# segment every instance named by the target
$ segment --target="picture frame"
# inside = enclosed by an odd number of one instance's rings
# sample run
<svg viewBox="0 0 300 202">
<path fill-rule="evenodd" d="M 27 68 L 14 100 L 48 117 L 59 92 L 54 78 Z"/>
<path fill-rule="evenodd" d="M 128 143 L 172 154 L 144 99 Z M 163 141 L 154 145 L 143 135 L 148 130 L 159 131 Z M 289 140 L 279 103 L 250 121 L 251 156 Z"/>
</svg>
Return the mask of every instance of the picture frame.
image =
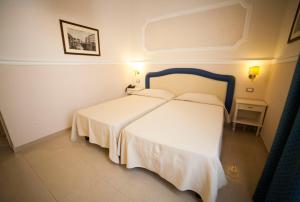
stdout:
<svg viewBox="0 0 300 202">
<path fill-rule="evenodd" d="M 295 41 L 300 39 L 300 13 L 299 11 L 300 3 L 299 1 L 297 9 L 293 22 L 289 36 L 288 41 L 288 43 L 291 43 Z"/>
<path fill-rule="evenodd" d="M 99 56 L 101 55 L 100 50 L 99 30 L 97 29 L 67 21 L 60 19 L 60 25 L 63 45 L 64 51 L 65 54 L 82 55 Z"/>
</svg>

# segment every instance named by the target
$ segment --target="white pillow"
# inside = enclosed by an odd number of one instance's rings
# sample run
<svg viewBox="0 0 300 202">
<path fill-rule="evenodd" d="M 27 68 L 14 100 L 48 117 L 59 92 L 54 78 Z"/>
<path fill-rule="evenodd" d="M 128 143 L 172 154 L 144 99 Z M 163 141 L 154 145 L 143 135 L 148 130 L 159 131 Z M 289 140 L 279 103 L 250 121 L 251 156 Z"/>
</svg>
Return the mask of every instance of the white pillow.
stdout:
<svg viewBox="0 0 300 202">
<path fill-rule="evenodd" d="M 224 108 L 224 113 L 225 119 L 227 123 L 230 123 L 230 117 L 228 112 L 223 103 L 216 95 L 200 93 L 186 93 L 182 95 L 175 98 L 175 100 L 179 100 L 195 102 L 206 104 L 214 105 L 219 106 Z"/>
<path fill-rule="evenodd" d="M 208 104 L 216 105 L 224 107 L 224 105 L 222 101 L 215 95 L 210 94 L 198 93 L 186 93 L 184 94 L 179 96 L 174 99 L 178 100 L 189 101 L 201 103 Z"/>
<path fill-rule="evenodd" d="M 175 97 L 175 95 L 168 91 L 160 89 L 146 89 L 139 91 L 132 93 L 132 94 L 144 96 L 160 98 L 164 99 L 169 100 Z"/>
</svg>

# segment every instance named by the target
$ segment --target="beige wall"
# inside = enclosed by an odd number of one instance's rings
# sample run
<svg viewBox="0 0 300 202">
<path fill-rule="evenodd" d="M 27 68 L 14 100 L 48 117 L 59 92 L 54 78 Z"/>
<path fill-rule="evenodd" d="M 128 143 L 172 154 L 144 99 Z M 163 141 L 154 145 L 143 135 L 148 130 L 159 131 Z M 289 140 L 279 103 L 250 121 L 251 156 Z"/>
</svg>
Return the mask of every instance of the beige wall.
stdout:
<svg viewBox="0 0 300 202">
<path fill-rule="evenodd" d="M 239 97 L 264 99 L 268 81 L 271 61 L 273 58 L 277 40 L 280 31 L 280 27 L 286 6 L 286 1 L 282 0 L 276 1 L 266 0 L 268 1 L 253 0 L 245 1 L 239 0 L 226 2 L 218 0 L 189 0 L 185 1 L 175 0 L 154 1 L 140 0 L 134 0 L 132 6 L 132 29 L 131 46 L 132 58 L 138 60 L 145 61 L 145 72 L 154 71 L 174 67 L 193 67 L 224 74 L 231 74 L 235 76 L 237 82 L 235 96 Z M 216 19 L 209 23 L 215 12 L 231 15 L 228 17 L 243 15 L 245 9 L 241 9 L 241 5 L 249 9 L 250 15 L 250 21 L 248 29 L 243 30 L 245 36 L 243 42 L 238 46 L 225 49 L 210 49 L 207 47 L 199 42 L 198 46 L 203 46 L 197 49 L 191 41 L 196 37 L 207 37 L 210 35 L 214 38 L 216 33 L 207 34 L 208 29 L 202 29 L 207 26 L 211 30 L 218 30 L 219 37 L 219 41 L 213 40 L 215 48 L 223 47 L 224 43 L 231 40 L 232 34 L 226 34 L 220 30 L 224 26 L 229 26 L 233 30 L 239 30 L 241 22 L 228 22 L 224 23 L 224 19 Z M 249 67 L 254 64 L 261 65 L 261 73 L 254 82 L 249 81 L 247 72 Z M 246 93 L 245 87 L 255 87 L 254 93 Z M 238 9 L 231 9 L 229 2 L 234 2 Z M 227 13 L 228 8 L 237 14 Z M 192 25 L 187 26 L 187 17 Z M 170 28 L 159 30 L 164 25 Z M 204 23 L 205 26 L 201 27 L 198 23 Z M 180 39 L 179 45 L 173 44 Z M 243 23 L 243 27 L 247 28 L 246 24 Z M 184 29 L 183 34 L 179 29 Z M 178 30 L 170 33 L 170 30 Z M 142 80 L 144 75 L 140 75 Z M 147 34 L 151 36 L 147 38 Z M 228 30 L 224 27 L 223 30 Z"/>
<path fill-rule="evenodd" d="M 24 1 L 12 0 L 0 0 L 0 17 L 1 33 L 0 42 L 1 46 L 0 51 L 0 60 L 19 61 L 62 62 L 81 62 L 85 63 L 96 62 L 114 62 L 119 61 L 124 57 L 129 54 L 130 44 L 129 40 L 130 34 L 129 28 L 130 24 L 129 6 L 126 1 L 118 0 L 78 0 L 74 1 L 70 0 L 28 0 Z M 101 57 L 65 55 L 63 51 L 59 19 L 63 19 L 72 22 L 99 29 L 99 33 L 101 50 Z"/>
<path fill-rule="evenodd" d="M 287 7 L 284 15 L 278 40 L 275 54 L 275 58 L 288 58 L 293 57 L 299 54 L 300 46 L 300 40 L 294 42 L 289 44 L 287 42 L 292 25 L 295 15 L 298 3 L 298 0 L 290 0 L 288 1 L 287 2 Z"/>
<path fill-rule="evenodd" d="M 61 66 L 57 65 L 53 66 L 41 65 L 35 67 L 19 65 L 0 65 L 0 93 L 1 97 L 0 104 L 0 108 L 5 119 L 14 146 L 17 147 L 43 137 L 71 126 L 72 113 L 79 108 L 85 107 L 107 100 L 122 96 L 126 85 L 125 68 L 119 65 L 77 65 Z"/>
<path fill-rule="evenodd" d="M 288 61 L 278 64 L 273 64 L 271 67 L 271 78 L 268 84 L 268 89 L 267 89 L 265 98 L 268 104 L 268 110 L 265 119 L 264 127 L 261 134 L 263 140 L 268 150 L 270 150 L 281 116 L 285 103 L 288 93 L 290 85 L 296 65 L 295 61 L 299 54 L 300 50 L 300 40 L 287 45 L 287 41 L 298 4 L 298 0 L 287 0 L 287 6 L 278 41 L 276 50 L 275 57 L 282 58 Z"/>
<path fill-rule="evenodd" d="M 296 63 L 293 62 L 289 63 L 276 64 L 272 65 L 272 72 L 269 84 L 265 99 L 268 104 L 268 107 L 266 115 L 263 129 L 261 135 L 264 142 L 268 150 L 270 150 L 277 128 L 278 124 L 280 120 L 281 116 L 289 89 L 291 81 L 295 69 Z"/>
<path fill-rule="evenodd" d="M 221 0 L 187 0 L 183 1 L 179 0 L 151 0 L 132 0 L 132 33 L 131 37 L 132 43 L 132 58 L 149 61 L 151 63 L 162 62 L 167 63 L 170 61 L 190 62 L 192 60 L 207 60 L 214 61 L 220 59 L 226 63 L 227 60 L 248 59 L 271 59 L 273 58 L 281 23 L 286 5 L 286 0 L 278 0 L 274 1 L 270 0 L 258 0 L 234 1 L 249 4 L 252 9 L 250 20 L 249 29 L 246 34 L 247 36 L 244 41 L 240 46 L 223 50 L 205 49 L 201 50 L 185 49 L 171 49 L 159 51 L 148 51 L 143 49 L 143 29 L 147 22 L 168 16 L 182 16 L 186 12 L 192 11 L 196 9 L 202 9 L 215 6 L 225 2 Z M 165 36 L 165 41 L 174 38 L 182 38 L 186 37 L 186 42 L 189 43 L 190 38 L 194 36 L 188 33 L 182 36 L 178 36 L 183 32 L 174 32 Z M 213 25 L 217 27 L 223 27 L 222 21 L 212 21 Z M 225 34 L 219 31 L 220 37 L 231 37 L 231 35 Z M 220 40 L 220 44 L 214 44 L 214 46 L 223 45 L 221 44 L 228 39 Z M 180 18 L 177 18 L 179 27 L 182 23 Z M 161 36 L 157 36 L 156 40 L 162 41 Z M 195 31 L 197 31 L 197 22 L 195 25 Z M 236 24 L 238 30 L 239 23 Z M 211 30 L 218 30 L 216 28 Z"/>
<path fill-rule="evenodd" d="M 130 24 L 129 5 L 124 1 L 118 0 L 100 1 L 92 0 L 81 0 L 77 1 L 67 0 L 28 0 L 24 1 L 12 0 L 0 0 L 0 24 L 1 30 L 0 45 L 0 109 L 4 117 L 12 140 L 15 147 L 20 146 L 71 126 L 72 113 L 77 109 L 122 96 L 128 80 L 128 67 L 120 62 L 130 52 Z M 69 55 L 64 54 L 59 23 L 59 19 L 62 19 L 99 29 L 101 57 Z"/>
<path fill-rule="evenodd" d="M 208 7 L 204 10 L 199 8 L 198 10 L 192 9 L 175 15 L 165 16 L 148 21 L 147 22 L 144 28 L 144 48 L 150 51 L 182 49 L 189 49 L 226 48 L 230 48 L 236 45 L 243 40 L 246 21 L 250 21 L 246 18 L 248 10 L 250 14 L 250 9 L 245 8 L 238 2 L 231 4 L 217 4 L 213 7 Z"/>
</svg>

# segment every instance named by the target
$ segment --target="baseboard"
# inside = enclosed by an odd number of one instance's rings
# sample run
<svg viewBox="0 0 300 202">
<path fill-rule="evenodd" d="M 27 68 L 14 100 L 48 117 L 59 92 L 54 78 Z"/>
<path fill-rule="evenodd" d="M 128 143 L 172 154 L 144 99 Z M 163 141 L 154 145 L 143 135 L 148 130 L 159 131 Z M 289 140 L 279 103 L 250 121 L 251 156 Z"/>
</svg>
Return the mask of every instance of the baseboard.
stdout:
<svg viewBox="0 0 300 202">
<path fill-rule="evenodd" d="M 14 147 L 13 146 L 13 151 L 16 152 L 20 152 L 28 148 L 34 146 L 32 145 L 36 145 L 42 142 L 44 142 L 52 139 L 58 135 L 59 135 L 66 132 L 72 128 L 70 127 L 67 128 L 59 131 L 46 136 L 31 142 L 25 144 L 20 146 Z"/>
</svg>

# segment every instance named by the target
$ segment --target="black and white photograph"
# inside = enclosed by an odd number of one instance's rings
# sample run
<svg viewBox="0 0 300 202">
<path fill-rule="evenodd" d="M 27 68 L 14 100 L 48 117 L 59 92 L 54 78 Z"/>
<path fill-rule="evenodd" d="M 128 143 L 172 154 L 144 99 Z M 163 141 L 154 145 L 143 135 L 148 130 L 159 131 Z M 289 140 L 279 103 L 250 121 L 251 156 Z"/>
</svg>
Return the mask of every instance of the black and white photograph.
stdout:
<svg viewBox="0 0 300 202">
<path fill-rule="evenodd" d="M 99 34 L 99 33 L 98 29 L 93 28 L 69 22 L 62 20 L 60 20 L 61 30 L 64 49 L 65 54 L 89 55 L 100 56 Z"/>
<path fill-rule="evenodd" d="M 299 9 L 300 3 L 299 3 L 294 19 L 293 23 L 289 36 L 288 43 L 291 43 L 299 39 L 300 39 L 300 16 Z"/>
</svg>

